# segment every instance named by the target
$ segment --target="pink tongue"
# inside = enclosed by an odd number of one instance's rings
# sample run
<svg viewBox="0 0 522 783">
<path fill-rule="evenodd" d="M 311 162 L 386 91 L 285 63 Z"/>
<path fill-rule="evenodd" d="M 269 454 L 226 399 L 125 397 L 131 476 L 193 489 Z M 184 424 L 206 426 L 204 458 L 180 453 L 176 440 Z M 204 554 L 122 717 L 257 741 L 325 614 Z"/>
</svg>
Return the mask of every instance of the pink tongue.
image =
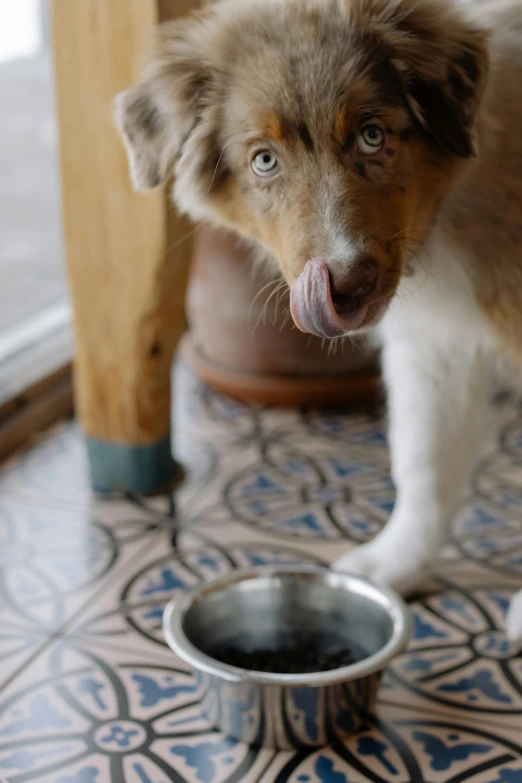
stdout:
<svg viewBox="0 0 522 783">
<path fill-rule="evenodd" d="M 337 337 L 357 329 L 362 325 L 368 309 L 367 305 L 357 307 L 347 315 L 340 315 L 336 312 L 332 299 L 328 269 L 322 259 L 313 259 L 308 261 L 302 273 L 292 286 L 290 297 L 291 314 L 296 325 L 300 330 L 323 338 L 330 338 Z"/>
</svg>

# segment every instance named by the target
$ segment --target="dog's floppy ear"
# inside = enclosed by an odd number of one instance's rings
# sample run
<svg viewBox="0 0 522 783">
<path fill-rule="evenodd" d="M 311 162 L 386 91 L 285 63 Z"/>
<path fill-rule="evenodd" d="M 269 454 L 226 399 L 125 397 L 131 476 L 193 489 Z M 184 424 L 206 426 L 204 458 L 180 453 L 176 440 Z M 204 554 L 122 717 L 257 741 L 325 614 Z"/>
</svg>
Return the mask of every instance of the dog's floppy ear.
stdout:
<svg viewBox="0 0 522 783">
<path fill-rule="evenodd" d="M 132 179 L 136 190 L 145 190 L 163 183 L 171 174 L 176 160 L 187 137 L 204 117 L 206 107 L 212 104 L 219 76 L 219 65 L 210 58 L 209 26 L 202 24 L 200 18 L 196 16 L 181 21 L 169 22 L 159 26 L 156 47 L 152 52 L 140 82 L 117 96 L 115 102 L 116 123 L 127 149 Z"/>
<path fill-rule="evenodd" d="M 438 147 L 464 158 L 474 155 L 474 122 L 487 77 L 489 61 L 488 52 L 488 34 L 467 20 L 465 8 L 459 8 L 454 1 L 442 0 L 354 0 L 355 12 L 364 21 L 365 33 L 370 38 L 372 45 L 378 47 L 393 64 L 401 79 L 406 100 L 415 119 Z"/>
</svg>

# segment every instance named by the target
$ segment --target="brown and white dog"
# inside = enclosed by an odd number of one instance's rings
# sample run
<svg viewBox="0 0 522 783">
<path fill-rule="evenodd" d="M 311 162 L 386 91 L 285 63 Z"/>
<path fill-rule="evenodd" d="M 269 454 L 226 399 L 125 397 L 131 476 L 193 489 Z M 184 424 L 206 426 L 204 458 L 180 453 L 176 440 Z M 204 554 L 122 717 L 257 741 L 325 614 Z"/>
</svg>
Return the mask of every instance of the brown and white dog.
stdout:
<svg viewBox="0 0 522 783">
<path fill-rule="evenodd" d="M 208 219 L 232 227 L 260 247 L 276 275 L 283 275 L 291 290 L 291 313 L 301 330 L 331 339 L 371 327 L 382 341 L 384 374 L 388 389 L 392 470 L 399 494 L 394 512 L 385 529 L 373 541 L 343 556 L 336 565 L 407 591 L 419 584 L 442 542 L 476 454 L 493 375 L 500 356 L 514 367 L 522 363 L 522 5 L 516 0 L 491 0 L 221 0 L 188 18 L 160 26 L 156 48 L 139 84 L 117 98 L 117 114 L 137 190 L 155 187 L 175 174 L 174 197 L 179 208 L 195 219 Z M 515 597 L 506 622 L 510 638 L 522 641 L 522 592 Z"/>
</svg>

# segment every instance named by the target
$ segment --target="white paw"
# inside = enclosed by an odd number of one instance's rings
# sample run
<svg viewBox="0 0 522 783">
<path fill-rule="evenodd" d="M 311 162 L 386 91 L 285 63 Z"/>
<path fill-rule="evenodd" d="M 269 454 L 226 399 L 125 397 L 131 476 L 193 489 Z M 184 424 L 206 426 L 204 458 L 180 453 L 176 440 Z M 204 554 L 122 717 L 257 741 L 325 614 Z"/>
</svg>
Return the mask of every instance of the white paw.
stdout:
<svg viewBox="0 0 522 783">
<path fill-rule="evenodd" d="M 336 570 L 367 578 L 375 583 L 392 587 L 400 593 L 406 595 L 419 587 L 428 575 L 426 564 L 416 551 L 407 547 L 387 546 L 376 539 L 371 542 L 358 547 L 346 553 L 334 562 L 332 567 Z"/>
<path fill-rule="evenodd" d="M 506 617 L 506 631 L 508 639 L 515 651 L 522 650 L 522 589 L 512 598 L 507 616 Z"/>
</svg>

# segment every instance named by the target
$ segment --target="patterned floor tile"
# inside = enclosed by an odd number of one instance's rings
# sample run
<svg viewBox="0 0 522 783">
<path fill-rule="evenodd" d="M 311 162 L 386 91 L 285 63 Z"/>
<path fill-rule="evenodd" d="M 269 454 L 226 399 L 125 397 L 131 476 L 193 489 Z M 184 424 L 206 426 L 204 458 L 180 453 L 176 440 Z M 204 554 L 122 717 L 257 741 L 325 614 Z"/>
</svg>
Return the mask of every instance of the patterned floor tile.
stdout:
<svg viewBox="0 0 522 783">
<path fill-rule="evenodd" d="M 264 532 L 283 540 L 311 540 L 315 542 L 345 539 L 348 545 L 368 540 L 380 530 L 393 507 L 394 489 L 389 476 L 388 456 L 381 437 L 371 439 L 372 427 L 381 427 L 366 417 L 358 417 L 353 421 L 357 432 L 352 444 L 334 441 L 327 435 L 309 433 L 307 420 L 290 413 L 285 421 L 280 412 L 266 426 L 264 418 L 258 419 L 256 426 L 245 436 L 240 449 L 235 448 L 220 457 L 219 469 L 188 506 L 182 506 L 188 517 L 229 520 L 243 525 L 245 529 Z M 333 415 L 326 417 L 333 428 Z"/>
<path fill-rule="evenodd" d="M 39 501 L 54 500 L 60 503 L 89 503 L 91 496 L 85 450 L 78 425 L 72 422 L 64 422 L 42 436 L 39 441 L 14 458 L 4 466 L 0 475 L 0 497 L 14 496 Z"/>
<path fill-rule="evenodd" d="M 382 697 L 389 701 L 432 710 L 434 712 L 452 710 L 452 714 L 468 721 L 483 719 L 501 724 L 518 725 L 522 736 L 522 656 L 509 649 L 504 632 L 504 617 L 515 588 L 493 581 L 464 585 L 441 578 L 437 590 L 412 604 L 413 636 L 406 653 L 393 662 L 383 682 Z M 484 575 L 476 569 L 475 577 Z"/>
<path fill-rule="evenodd" d="M 44 633 L 38 633 L 34 628 L 6 623 L 2 623 L 0 629 L 0 690 L 6 682 L 24 667 L 45 645 L 50 637 Z"/>
<path fill-rule="evenodd" d="M 132 558 L 154 533 L 156 529 L 163 529 L 169 523 L 129 504 L 117 506 L 94 513 L 87 507 L 62 507 L 40 504 L 4 501 L 0 503 L 0 622 L 14 622 L 49 631 L 59 629 L 106 581 Z"/>
<path fill-rule="evenodd" d="M 459 722 L 450 712 L 436 716 L 390 705 L 380 706 L 377 717 L 368 720 L 365 730 L 342 746 L 295 754 L 276 754 L 269 750 L 250 749 L 213 731 L 197 702 L 201 683 L 173 656 L 149 656 L 146 660 L 133 650 L 122 651 L 66 639 L 55 643 L 41 655 L 6 690 L 0 705 L 0 769 L 7 782 L 34 780 L 50 783 L 108 783 L 114 781 L 218 783 L 261 780 L 272 783 L 291 781 L 322 783 L 361 783 L 366 780 L 417 783 L 447 783 L 467 779 L 487 782 L 520 783 L 515 774 L 522 771 L 521 731 L 517 726 L 497 728 L 480 721 Z"/>
<path fill-rule="evenodd" d="M 220 543 L 216 542 L 204 532 L 196 531 L 181 534 L 174 547 L 166 536 L 159 537 L 134 566 L 133 570 L 126 570 L 95 603 L 83 612 L 68 632 L 114 646 L 140 649 L 143 655 L 169 651 L 163 637 L 161 621 L 164 608 L 170 599 L 202 581 L 207 581 L 229 573 L 231 569 L 249 567 L 272 563 L 321 562 L 317 556 L 282 545 L 278 542 L 236 537 L 233 532 L 228 534 L 220 528 Z"/>
<path fill-rule="evenodd" d="M 128 783 L 283 783 L 390 783 L 522 783 L 522 657 L 514 657 L 507 648 L 503 632 L 503 615 L 522 574 L 522 410 L 507 399 L 499 409 L 500 437 L 490 437 L 450 537 L 423 591 L 412 603 L 415 635 L 406 653 L 394 662 L 384 679 L 377 716 L 368 720 L 367 729 L 342 747 L 290 754 L 248 749 L 212 731 L 197 702 L 199 682 L 165 646 L 160 620 L 167 601 L 191 586 L 241 567 L 274 562 L 329 562 L 347 548 L 370 539 L 386 522 L 394 503 L 383 422 L 367 415 L 250 409 L 212 393 L 181 368 L 176 373 L 175 448 L 188 470 L 187 482 L 175 497 L 94 500 L 90 495 L 80 430 L 72 423 L 62 425 L 0 472 L 0 683 L 8 682 L 0 696 L 0 780 L 10 783 Z"/>
<path fill-rule="evenodd" d="M 452 537 L 462 556 L 481 564 L 496 574 L 510 575 L 522 582 L 522 491 L 497 484 L 491 497 L 484 497 L 477 493 L 466 505 L 456 521 Z M 482 470 L 477 474 L 477 481 L 484 485 L 484 474 Z"/>
<path fill-rule="evenodd" d="M 313 454 L 292 447 L 292 442 L 282 442 L 278 439 L 266 444 L 256 460 L 244 466 L 223 489 L 222 502 L 226 505 L 231 517 L 247 526 L 260 529 L 284 538 L 345 539 L 358 543 L 369 540 L 381 529 L 393 507 L 394 493 L 387 465 L 374 460 L 360 449 L 341 451 L 330 447 L 314 448 Z"/>
<path fill-rule="evenodd" d="M 222 469 L 222 460 L 245 452 L 249 447 L 260 444 L 268 431 L 277 430 L 297 420 L 299 414 L 291 412 L 267 412 L 257 407 L 248 407 L 214 393 L 195 378 L 183 365 L 179 364 L 174 375 L 174 384 L 175 388 L 173 417 L 175 451 L 179 459 L 189 466 L 189 476 L 195 476 L 206 483 Z"/>
<path fill-rule="evenodd" d="M 370 722 L 367 729 L 343 745 L 310 752 L 277 754 L 259 783 L 365 783 L 369 781 L 376 783 L 455 783 L 466 780 L 476 783 L 519 783 L 522 779 L 522 745 L 520 729 L 495 730 L 484 724 L 459 723 L 448 714 L 434 718 L 427 712 L 416 713 L 393 706 L 381 706 L 378 716 Z"/>
<path fill-rule="evenodd" d="M 35 780 L 41 783 L 163 783 L 174 780 L 178 783 L 222 783 L 236 781 L 255 781 L 270 759 L 270 751 L 248 748 L 214 731 L 199 708 L 198 697 L 201 686 L 196 677 L 171 656 L 142 658 L 133 651 L 122 652 L 86 644 L 76 645 L 70 640 L 62 640 L 38 657 L 4 693 L 0 703 L 0 773 L 8 783 Z"/>
</svg>

